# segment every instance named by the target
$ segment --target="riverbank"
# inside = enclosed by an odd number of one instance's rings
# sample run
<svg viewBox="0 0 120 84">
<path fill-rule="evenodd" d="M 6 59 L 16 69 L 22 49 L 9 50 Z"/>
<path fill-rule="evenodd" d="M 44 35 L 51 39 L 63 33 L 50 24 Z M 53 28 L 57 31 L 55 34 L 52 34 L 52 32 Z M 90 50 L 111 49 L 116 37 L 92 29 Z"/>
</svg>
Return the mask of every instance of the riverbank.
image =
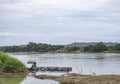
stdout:
<svg viewBox="0 0 120 84">
<path fill-rule="evenodd" d="M 7 53 L 15 55 L 26 55 L 39 54 L 80 54 L 82 53 L 89 54 L 87 53 L 92 54 L 96 54 L 93 52 L 46 52 L 42 53 L 38 52 L 7 52 Z M 108 53 L 112 54 L 113 53 L 120 54 L 120 52 L 100 52 L 97 54 L 101 53 L 105 53 L 103 54 Z"/>
<path fill-rule="evenodd" d="M 15 74 L 19 74 L 17 73 L 22 74 L 20 73 L 24 74 L 22 73 L 27 73 L 27 71 L 26 67 L 22 62 L 15 58 L 8 55 L 8 54 L 1 52 L 0 53 L 0 74 L 10 74 L 8 73 L 13 74 L 11 73 Z"/>
<path fill-rule="evenodd" d="M 73 74 L 69 74 L 60 76 L 44 75 L 40 75 L 36 76 L 35 74 L 35 77 L 39 79 L 44 79 L 42 80 L 47 79 L 58 81 L 59 81 L 60 84 L 120 84 L 120 75 L 86 75 L 71 73 Z"/>
<path fill-rule="evenodd" d="M 112 44 L 107 45 L 105 42 L 99 42 L 92 44 L 94 43 L 89 43 L 79 46 L 81 45 L 52 45 L 50 44 L 38 43 L 31 42 L 25 45 L 11 46 L 4 46 L 0 47 L 0 50 L 6 52 L 12 52 L 10 53 L 15 52 L 21 52 L 36 53 L 49 53 L 47 52 L 54 53 L 87 53 L 85 52 L 89 53 L 87 52 L 98 53 L 107 52 L 107 53 L 111 52 L 115 52 L 116 53 L 120 52 L 120 45 L 119 43 L 115 44 L 114 43 Z"/>
</svg>

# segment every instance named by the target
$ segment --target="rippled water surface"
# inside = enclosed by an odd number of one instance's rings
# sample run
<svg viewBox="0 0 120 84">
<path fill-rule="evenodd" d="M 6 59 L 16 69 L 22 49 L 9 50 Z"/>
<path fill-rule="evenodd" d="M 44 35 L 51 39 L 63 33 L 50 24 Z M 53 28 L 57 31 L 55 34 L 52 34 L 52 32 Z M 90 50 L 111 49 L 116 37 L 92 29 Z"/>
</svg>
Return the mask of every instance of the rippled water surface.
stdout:
<svg viewBox="0 0 120 84">
<path fill-rule="evenodd" d="M 112 53 L 93 53 L 95 54 L 91 53 L 82 53 L 78 54 L 25 54 L 27 55 L 19 54 L 9 54 L 19 59 L 20 60 L 28 66 L 27 63 L 27 61 L 33 60 L 37 62 L 37 66 L 69 66 L 73 68 L 71 69 L 73 69 L 71 73 L 75 73 L 90 74 L 96 73 L 97 74 L 120 74 L 120 54 Z M 39 84 L 37 83 L 42 84 L 60 84 L 56 81 L 46 80 L 40 80 L 35 78 L 31 76 L 28 76 L 24 78 L 25 79 L 21 81 L 21 84 Z M 43 72 L 45 73 L 41 72 L 37 72 L 36 74 L 43 74 L 58 75 L 65 74 L 65 73 Z"/>
</svg>

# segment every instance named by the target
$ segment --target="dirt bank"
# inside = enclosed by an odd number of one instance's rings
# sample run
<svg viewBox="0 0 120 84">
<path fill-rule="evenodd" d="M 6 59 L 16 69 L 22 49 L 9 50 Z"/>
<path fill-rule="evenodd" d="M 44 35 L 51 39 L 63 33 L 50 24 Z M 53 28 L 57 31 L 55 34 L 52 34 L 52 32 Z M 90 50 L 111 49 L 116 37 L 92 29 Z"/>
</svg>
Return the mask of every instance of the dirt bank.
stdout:
<svg viewBox="0 0 120 84">
<path fill-rule="evenodd" d="M 60 84 L 120 84 L 120 75 L 96 75 L 98 76 L 92 75 L 87 75 L 73 74 L 69 74 L 65 76 L 57 76 L 45 75 L 41 75 L 35 76 L 36 78 L 41 79 L 49 79 L 57 81 L 59 81 Z"/>
</svg>

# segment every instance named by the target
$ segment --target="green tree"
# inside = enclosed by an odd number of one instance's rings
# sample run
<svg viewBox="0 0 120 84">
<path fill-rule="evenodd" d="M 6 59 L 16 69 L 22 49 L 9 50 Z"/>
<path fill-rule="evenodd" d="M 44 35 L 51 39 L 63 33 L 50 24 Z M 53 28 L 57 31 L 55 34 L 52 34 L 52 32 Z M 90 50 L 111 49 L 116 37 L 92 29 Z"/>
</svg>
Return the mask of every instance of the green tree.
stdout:
<svg viewBox="0 0 120 84">
<path fill-rule="evenodd" d="M 107 46 L 102 42 L 100 42 L 96 44 L 95 47 L 95 52 L 100 52 L 107 51 Z"/>
<path fill-rule="evenodd" d="M 91 45 L 84 47 L 83 51 L 84 50 L 86 52 L 95 52 L 95 47 L 92 45 Z"/>
<path fill-rule="evenodd" d="M 114 46 L 116 51 L 120 51 L 120 44 L 118 44 Z"/>
</svg>

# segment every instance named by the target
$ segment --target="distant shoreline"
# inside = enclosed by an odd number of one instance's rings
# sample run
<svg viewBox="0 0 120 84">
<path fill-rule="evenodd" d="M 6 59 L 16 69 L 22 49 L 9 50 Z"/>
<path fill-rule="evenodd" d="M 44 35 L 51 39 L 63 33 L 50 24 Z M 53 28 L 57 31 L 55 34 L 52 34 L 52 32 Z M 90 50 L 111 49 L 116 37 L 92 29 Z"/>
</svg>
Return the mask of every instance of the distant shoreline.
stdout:
<svg viewBox="0 0 120 84">
<path fill-rule="evenodd" d="M 50 44 L 36 43 L 31 42 L 26 45 L 12 46 L 6 46 L 0 47 L 0 51 L 7 52 L 20 52 L 35 53 L 33 54 L 40 53 L 120 53 L 120 44 L 118 44 L 112 43 L 114 44 L 109 43 L 107 44 L 103 42 L 99 42 L 95 44 L 96 43 L 81 44 L 76 43 L 69 45 L 52 45 Z"/>
<path fill-rule="evenodd" d="M 8 52 L 6 53 L 19 54 L 65 54 L 63 53 L 68 54 L 75 54 L 88 53 L 92 54 L 97 53 L 120 53 L 120 52 Z"/>
</svg>

